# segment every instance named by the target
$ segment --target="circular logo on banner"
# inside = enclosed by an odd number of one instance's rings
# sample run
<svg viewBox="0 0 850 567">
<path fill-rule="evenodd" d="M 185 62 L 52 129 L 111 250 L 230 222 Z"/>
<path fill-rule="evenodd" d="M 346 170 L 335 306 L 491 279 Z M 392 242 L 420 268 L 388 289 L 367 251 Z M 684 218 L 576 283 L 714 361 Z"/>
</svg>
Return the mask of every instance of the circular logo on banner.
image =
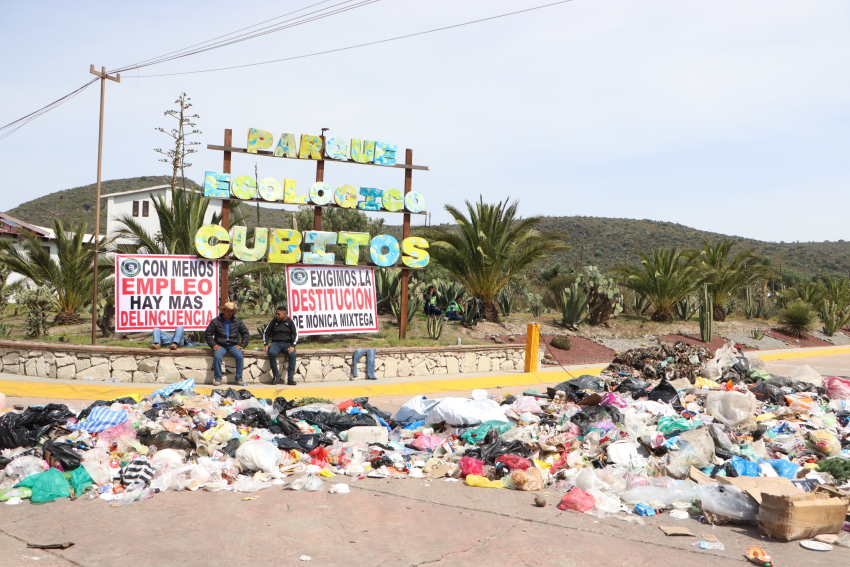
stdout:
<svg viewBox="0 0 850 567">
<path fill-rule="evenodd" d="M 290 278 L 293 283 L 297 285 L 302 285 L 307 282 L 308 276 L 307 272 L 301 268 L 294 268 L 290 274 Z"/>
<path fill-rule="evenodd" d="M 121 272 L 124 276 L 129 277 L 134 277 L 139 274 L 141 270 L 141 265 L 136 259 L 130 258 L 122 261 L 120 267 Z"/>
</svg>

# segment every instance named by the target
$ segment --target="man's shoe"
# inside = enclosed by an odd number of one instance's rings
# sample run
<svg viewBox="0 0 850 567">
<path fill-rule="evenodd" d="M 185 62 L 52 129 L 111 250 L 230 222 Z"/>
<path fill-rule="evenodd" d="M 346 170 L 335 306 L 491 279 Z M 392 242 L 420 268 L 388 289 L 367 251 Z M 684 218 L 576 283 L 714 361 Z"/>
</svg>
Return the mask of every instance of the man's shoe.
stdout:
<svg viewBox="0 0 850 567">
<path fill-rule="evenodd" d="M 273 379 L 272 385 L 277 385 L 281 384 L 281 380 L 280 376 L 275 376 Z"/>
<path fill-rule="evenodd" d="M 235 383 L 238 386 L 242 386 L 244 387 L 245 385 L 244 381 L 240 379 L 237 379 Z"/>
<path fill-rule="evenodd" d="M 217 387 L 221 386 L 222 383 L 221 380 L 214 380 L 214 381 L 213 385 Z"/>
<path fill-rule="evenodd" d="M 177 350 L 178 347 L 177 346 L 175 343 L 171 343 L 169 347 L 170 350 L 173 351 Z"/>
<path fill-rule="evenodd" d="M 158 350 L 161 348 L 159 343 L 153 343 L 150 347 L 151 350 Z"/>
<path fill-rule="evenodd" d="M 292 386 L 293 386 L 297 385 L 294 379 L 291 379 L 287 381 L 287 385 Z"/>
</svg>

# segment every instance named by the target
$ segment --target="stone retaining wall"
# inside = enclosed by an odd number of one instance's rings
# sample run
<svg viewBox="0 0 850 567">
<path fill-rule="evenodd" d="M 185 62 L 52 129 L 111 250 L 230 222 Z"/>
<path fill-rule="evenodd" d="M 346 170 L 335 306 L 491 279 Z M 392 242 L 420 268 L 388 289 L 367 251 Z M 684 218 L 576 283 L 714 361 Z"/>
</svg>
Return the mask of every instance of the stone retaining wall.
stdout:
<svg viewBox="0 0 850 567">
<path fill-rule="evenodd" d="M 141 348 L 94 346 L 22 341 L 0 340 L 0 372 L 46 378 L 142 383 L 172 383 L 193 377 L 198 384 L 212 384 L 212 350 L 206 348 L 155 351 Z M 387 378 L 495 371 L 514 371 L 524 369 L 525 345 L 472 345 L 468 346 L 397 348 L 376 349 L 375 373 L 378 378 Z M 351 376 L 352 350 L 312 350 L 298 351 L 296 381 L 313 383 L 365 379 L 365 356 L 360 359 L 357 379 Z M 272 379 L 269 362 L 262 351 L 245 351 L 245 367 L 242 379 L 247 383 L 270 383 Z M 225 356 L 225 382 L 232 382 L 235 368 L 233 358 Z M 281 355 L 278 359 L 284 376 L 286 371 L 286 357 Z"/>
</svg>

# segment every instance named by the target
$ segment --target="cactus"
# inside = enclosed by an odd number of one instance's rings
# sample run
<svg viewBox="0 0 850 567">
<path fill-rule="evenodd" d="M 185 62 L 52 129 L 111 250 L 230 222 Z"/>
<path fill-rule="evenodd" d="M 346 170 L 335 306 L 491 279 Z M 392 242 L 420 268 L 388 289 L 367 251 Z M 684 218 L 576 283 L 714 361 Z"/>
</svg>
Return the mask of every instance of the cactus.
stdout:
<svg viewBox="0 0 850 567">
<path fill-rule="evenodd" d="M 526 294 L 530 312 L 535 317 L 539 317 L 543 309 L 542 298 L 540 294 L 536 294 L 529 292 Z"/>
<path fill-rule="evenodd" d="M 820 317 L 823 323 L 822 332 L 828 336 L 833 336 L 838 330 L 847 325 L 850 320 L 850 310 L 844 311 L 840 310 L 835 302 L 830 300 L 824 300 L 822 306 L 820 313 Z"/>
<path fill-rule="evenodd" d="M 563 350 L 570 350 L 572 345 L 570 337 L 566 335 L 554 335 L 550 341 L 550 346 Z"/>
<path fill-rule="evenodd" d="M 755 329 L 751 331 L 751 335 L 754 340 L 761 340 L 764 336 L 764 332 L 760 330 L 756 329 Z"/>
<path fill-rule="evenodd" d="M 712 298 L 708 291 L 707 285 L 704 285 L 702 301 L 699 310 L 699 320 L 701 339 L 704 343 L 709 343 L 713 340 L 714 307 Z"/>
<path fill-rule="evenodd" d="M 435 340 L 439 340 L 442 333 L 446 324 L 446 320 L 441 316 L 432 315 L 428 317 L 427 326 L 427 331 L 430 338 Z"/>
<path fill-rule="evenodd" d="M 747 286 L 745 290 L 746 304 L 745 310 L 746 318 L 751 319 L 757 314 L 757 310 L 753 303 L 752 292 L 751 287 Z"/>
<path fill-rule="evenodd" d="M 496 297 L 499 306 L 503 316 L 507 317 L 512 313 L 516 296 L 510 293 L 506 288 L 502 288 L 499 292 Z"/>
<path fill-rule="evenodd" d="M 587 318 L 590 325 L 599 325 L 622 312 L 624 301 L 615 280 L 608 278 L 594 266 L 587 266 L 578 275 L 575 283 L 584 290 L 588 299 L 588 311 Z"/>
<path fill-rule="evenodd" d="M 562 323 L 566 328 L 575 329 L 581 324 L 586 322 L 588 318 L 588 294 L 580 287 L 578 283 L 574 283 L 570 288 L 563 290 L 561 300 Z"/>
<path fill-rule="evenodd" d="M 253 308 L 254 314 L 256 316 L 262 315 L 264 313 L 268 313 L 271 308 L 272 310 L 271 304 L 272 298 L 272 294 L 267 294 L 265 298 L 261 297 L 259 298 Z"/>
</svg>

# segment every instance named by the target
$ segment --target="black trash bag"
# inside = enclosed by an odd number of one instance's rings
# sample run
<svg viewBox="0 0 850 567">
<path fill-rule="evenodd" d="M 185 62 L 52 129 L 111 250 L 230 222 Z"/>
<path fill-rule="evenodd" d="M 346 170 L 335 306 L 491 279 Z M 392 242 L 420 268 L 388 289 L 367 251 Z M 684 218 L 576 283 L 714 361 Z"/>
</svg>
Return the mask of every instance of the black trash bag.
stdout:
<svg viewBox="0 0 850 567">
<path fill-rule="evenodd" d="M 574 402 L 578 402 L 586 397 L 596 393 L 602 393 L 605 391 L 598 378 L 590 375 L 582 375 L 577 378 L 557 384 L 552 390 L 556 391 L 560 390 L 565 392 L 567 396 L 571 397 Z"/>
<path fill-rule="evenodd" d="M 246 400 L 255 397 L 252 393 L 246 389 L 242 389 L 237 391 L 232 388 L 227 388 L 226 390 L 218 389 L 213 389 L 212 392 L 213 394 L 217 394 L 223 398 L 227 398 L 235 400 Z"/>
<path fill-rule="evenodd" d="M 256 427 L 266 429 L 272 425 L 272 420 L 268 413 L 260 408 L 249 408 L 236 412 L 226 417 L 225 420 L 237 425 L 249 427 Z"/>
<path fill-rule="evenodd" d="M 774 379 L 770 379 L 768 380 L 762 380 L 750 390 L 756 397 L 759 401 L 769 401 L 771 404 L 784 406 L 788 404 L 785 398 L 785 394 L 782 390 L 781 381 L 774 381 Z"/>
<path fill-rule="evenodd" d="M 97 407 L 107 407 L 111 406 L 112 402 L 104 400 L 97 400 L 87 407 L 80 411 L 80 412 L 77 416 L 77 420 L 80 421 L 88 417 L 88 416 L 93 409 Z M 135 404 L 136 402 L 134 401 L 131 403 Z"/>
<path fill-rule="evenodd" d="M 143 415 L 152 421 L 155 421 L 159 415 L 160 411 L 156 408 L 151 408 L 151 409 L 144 412 Z"/>
<path fill-rule="evenodd" d="M 273 403 L 274 408 L 278 410 L 280 413 L 284 414 L 288 411 L 297 407 L 293 401 L 288 401 L 283 397 L 276 397 Z"/>
<path fill-rule="evenodd" d="M 169 448 L 189 451 L 196 448 L 195 444 L 188 436 L 166 431 L 161 431 L 155 434 L 147 429 L 140 429 L 137 433 L 137 440 L 142 444 L 146 446 L 156 446 L 158 450 Z"/>
<path fill-rule="evenodd" d="M 504 400 L 499 404 L 501 405 L 511 405 L 517 400 L 516 396 L 510 395 L 506 396 Z"/>
<path fill-rule="evenodd" d="M 333 444 L 333 441 L 325 435 L 317 434 L 301 434 L 296 440 L 297 443 L 303 451 L 308 453 L 317 447 L 322 446 L 328 446 Z"/>
<path fill-rule="evenodd" d="M 23 413 L 8 412 L 0 417 L 0 449 L 34 446 L 38 439 L 57 425 L 65 425 L 69 419 L 76 416 L 63 404 L 48 404 L 42 407 L 28 407 Z"/>
<path fill-rule="evenodd" d="M 748 377 L 751 370 L 750 363 L 747 358 L 742 356 L 738 358 L 736 362 L 731 366 L 730 370 L 744 377 Z"/>
<path fill-rule="evenodd" d="M 481 449 L 483 460 L 485 464 L 494 465 L 496 460 L 503 454 L 510 454 L 517 455 L 528 458 L 531 454 L 528 448 L 519 440 L 508 442 L 498 440 L 491 444 L 482 446 Z"/>
<path fill-rule="evenodd" d="M 325 422 L 325 427 L 337 434 L 342 431 L 346 431 L 354 427 L 363 426 L 370 426 L 372 427 L 381 425 L 374 416 L 367 414 L 352 414 L 348 415 L 344 414 L 339 416 L 334 416 L 329 420 Z"/>
<path fill-rule="evenodd" d="M 323 431 L 327 431 L 332 430 L 326 424 L 335 417 L 330 412 L 307 410 L 298 410 L 288 415 L 289 418 L 296 421 L 302 420 L 312 425 L 318 426 Z"/>
<path fill-rule="evenodd" d="M 663 379 L 648 395 L 649 400 L 670 404 L 676 412 L 682 412 L 684 408 L 681 403 L 678 393 L 674 386 L 667 380 Z"/>
<path fill-rule="evenodd" d="M 80 465 L 82 454 L 76 450 L 70 444 L 49 442 L 44 444 L 43 449 L 45 459 L 52 464 L 51 460 L 59 461 L 64 471 L 69 471 L 78 468 Z"/>
<path fill-rule="evenodd" d="M 389 421 L 392 417 L 392 414 L 390 413 L 376 408 L 369 403 L 369 398 L 365 397 L 362 397 L 351 400 L 356 404 L 359 404 L 363 408 L 368 411 L 378 416 L 385 421 Z"/>
<path fill-rule="evenodd" d="M 374 460 L 370 463 L 372 469 L 378 469 L 383 466 L 389 467 L 393 467 L 393 462 L 390 458 L 386 456 L 381 457 Z"/>
<path fill-rule="evenodd" d="M 644 390 L 650 387 L 650 383 L 639 379 L 630 377 L 622 381 L 615 390 L 615 392 L 620 393 L 634 392 L 637 391 Z"/>
<path fill-rule="evenodd" d="M 483 461 L 482 447 L 473 447 L 475 448 L 470 448 L 465 451 L 463 456 L 476 459 L 476 460 Z"/>
<path fill-rule="evenodd" d="M 237 438 L 238 439 L 232 439 L 219 449 L 219 450 L 230 457 L 234 457 L 236 451 L 241 444 L 241 440 Z"/>
<path fill-rule="evenodd" d="M 277 437 L 274 441 L 277 445 L 279 449 L 284 450 L 291 451 L 296 450 L 302 453 L 303 448 L 298 442 L 291 438 L 287 437 Z"/>
<path fill-rule="evenodd" d="M 570 420 L 581 428 L 581 435 L 586 435 L 591 427 L 595 424 L 602 421 L 611 421 L 618 424 L 624 420 L 622 414 L 616 406 L 604 406 L 598 405 L 596 406 L 585 406 L 581 408 L 581 411 L 572 416 Z"/>
<path fill-rule="evenodd" d="M 281 412 L 276 419 L 275 422 L 280 429 L 282 434 L 294 438 L 301 434 L 301 430 L 300 429 L 295 421 L 287 417 Z"/>
</svg>

